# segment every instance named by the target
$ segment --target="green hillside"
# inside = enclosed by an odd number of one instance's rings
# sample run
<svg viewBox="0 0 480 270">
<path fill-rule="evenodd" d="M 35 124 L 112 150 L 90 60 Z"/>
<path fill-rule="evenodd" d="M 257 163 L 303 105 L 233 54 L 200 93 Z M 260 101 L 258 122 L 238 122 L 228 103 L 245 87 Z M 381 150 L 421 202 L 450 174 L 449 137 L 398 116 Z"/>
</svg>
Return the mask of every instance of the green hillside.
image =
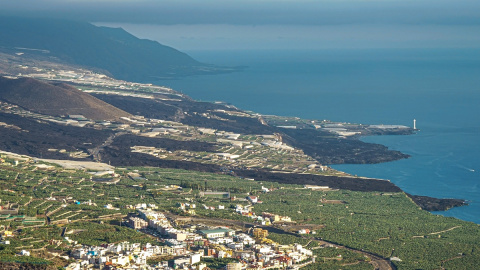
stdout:
<svg viewBox="0 0 480 270">
<path fill-rule="evenodd" d="M 98 27 L 86 22 L 82 22 L 52 19 L 32 18 L 0 17 L 0 48 L 18 51 L 30 54 L 34 53 L 67 63 L 104 70 L 119 79 L 134 81 L 150 81 L 162 77 L 171 77 L 222 72 L 229 71 L 227 69 L 201 63 L 186 54 L 175 49 L 150 40 L 140 39 L 119 28 Z"/>
</svg>

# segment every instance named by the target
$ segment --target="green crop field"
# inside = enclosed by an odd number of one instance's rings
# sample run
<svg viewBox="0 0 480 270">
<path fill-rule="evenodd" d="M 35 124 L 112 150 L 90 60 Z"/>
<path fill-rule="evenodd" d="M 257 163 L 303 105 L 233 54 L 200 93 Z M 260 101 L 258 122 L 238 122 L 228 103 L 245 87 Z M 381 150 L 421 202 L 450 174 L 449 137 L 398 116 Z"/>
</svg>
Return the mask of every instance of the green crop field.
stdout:
<svg viewBox="0 0 480 270">
<path fill-rule="evenodd" d="M 78 232 L 68 235 L 70 239 L 84 244 L 95 245 L 132 239 L 138 242 L 155 242 L 152 238 L 121 225 L 120 218 L 136 211 L 125 208 L 128 204 L 147 203 L 156 204 L 159 210 L 185 214 L 178 208 L 178 204 L 187 202 L 197 204 L 196 215 L 205 217 L 254 222 L 250 218 L 234 213 L 235 204 L 247 205 L 248 201 L 234 201 L 219 197 L 200 196 L 201 191 L 229 192 L 232 197 L 243 199 L 249 195 L 257 195 L 263 203 L 254 205 L 253 212 L 260 216 L 264 212 L 290 217 L 296 225 L 317 225 L 316 235 L 304 235 L 271 233 L 269 238 L 281 244 L 296 243 L 309 244 L 308 248 L 314 248 L 320 239 L 358 250 L 364 250 L 385 258 L 397 257 L 401 260 L 393 263 L 400 269 L 473 269 L 480 264 L 480 229 L 477 224 L 432 214 L 420 209 L 403 193 L 358 192 L 341 190 L 313 191 L 298 185 L 288 185 L 271 182 L 265 183 L 235 177 L 228 175 L 179 170 L 136 167 L 118 170 L 120 181 L 116 184 L 106 184 L 91 181 L 88 172 L 65 170 L 57 167 L 48 171 L 38 169 L 32 164 L 24 164 L 20 167 L 0 165 L 0 197 L 3 203 L 9 202 L 19 204 L 18 215 L 48 219 L 50 224 L 37 226 L 6 219 L 0 220 L 0 229 L 17 231 L 10 245 L 0 245 L 0 256 L 6 260 L 21 249 L 51 248 L 67 250 L 72 246 L 60 236 L 64 227 Z M 304 269 L 372 269 L 365 256 L 345 249 L 319 248 L 314 250 L 318 261 Z M 213 211 L 205 209 L 201 205 L 212 206 L 224 205 L 226 209 Z M 127 174 L 131 172 L 139 174 L 140 178 L 130 178 Z M 180 186 L 184 189 L 167 189 L 173 185 Z M 267 193 L 262 193 L 262 186 L 272 190 Z M 113 208 L 104 208 L 109 203 Z"/>
</svg>

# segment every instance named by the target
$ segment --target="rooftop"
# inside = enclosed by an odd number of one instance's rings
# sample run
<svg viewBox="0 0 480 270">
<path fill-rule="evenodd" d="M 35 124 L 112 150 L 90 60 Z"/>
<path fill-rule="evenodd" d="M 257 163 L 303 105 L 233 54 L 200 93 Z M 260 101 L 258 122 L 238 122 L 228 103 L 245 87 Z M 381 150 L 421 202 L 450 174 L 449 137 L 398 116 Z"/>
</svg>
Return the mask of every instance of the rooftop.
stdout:
<svg viewBox="0 0 480 270">
<path fill-rule="evenodd" d="M 226 233 L 234 231 L 230 229 L 221 228 L 217 228 L 219 229 L 203 230 L 198 231 L 203 234 L 216 233 Z"/>
</svg>

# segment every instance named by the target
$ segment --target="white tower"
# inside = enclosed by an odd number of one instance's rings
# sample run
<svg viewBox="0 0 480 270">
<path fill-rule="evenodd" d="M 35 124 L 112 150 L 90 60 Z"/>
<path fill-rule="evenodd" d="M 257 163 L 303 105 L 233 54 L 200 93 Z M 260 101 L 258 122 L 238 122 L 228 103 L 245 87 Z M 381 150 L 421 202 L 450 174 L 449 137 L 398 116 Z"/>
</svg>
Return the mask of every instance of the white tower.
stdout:
<svg viewBox="0 0 480 270">
<path fill-rule="evenodd" d="M 413 119 L 413 129 L 416 130 L 416 119 Z"/>
</svg>

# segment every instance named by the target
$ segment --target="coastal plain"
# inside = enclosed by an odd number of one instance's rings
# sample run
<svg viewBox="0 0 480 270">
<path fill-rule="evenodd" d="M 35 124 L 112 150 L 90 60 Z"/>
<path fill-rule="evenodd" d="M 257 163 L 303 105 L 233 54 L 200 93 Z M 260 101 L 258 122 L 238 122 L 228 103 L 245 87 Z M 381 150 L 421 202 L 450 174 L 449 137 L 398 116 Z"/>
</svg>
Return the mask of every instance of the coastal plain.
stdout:
<svg viewBox="0 0 480 270">
<path fill-rule="evenodd" d="M 421 209 L 442 210 L 465 204 L 462 200 L 442 200 L 406 194 L 390 181 L 353 176 L 330 168 L 331 164 L 354 163 L 360 164 L 386 162 L 410 157 L 381 145 L 362 142 L 358 137 L 376 135 L 409 135 L 415 131 L 410 127 L 343 123 L 331 121 L 267 115 L 244 111 L 230 104 L 199 102 L 166 87 L 117 80 L 82 67 L 53 63 L 24 51 L 14 54 L 9 51 L 0 55 L 16 65 L 5 67 L 0 82 L 0 142 L 1 230 L 0 260 L 3 268 L 24 266 L 30 269 L 67 267 L 80 261 L 72 255 L 76 250 L 129 241 L 143 245 L 167 246 L 170 237 L 147 229 L 128 228 L 130 220 L 142 219 L 145 208 L 161 213 L 177 229 L 196 233 L 207 227 L 227 226 L 238 233 L 253 234 L 253 227 L 265 229 L 264 236 L 255 236 L 255 245 L 271 245 L 279 252 L 284 245 L 300 244 L 312 252 L 292 267 L 312 269 L 473 269 L 480 264 L 479 242 L 480 230 L 477 224 L 435 215 Z M 243 261 L 231 255 L 237 248 L 210 242 L 184 244 L 192 251 L 216 250 L 217 257 L 202 259 L 212 269 L 224 267 L 229 262 Z M 144 265 L 156 265 L 177 259 L 178 256 L 149 257 Z M 77 162 L 100 163 L 102 168 L 70 166 Z M 57 98 L 69 94 L 69 104 Z M 46 106 L 45 101 L 67 106 Z M 18 99 L 19 93 L 32 99 Z M 218 257 L 220 251 L 231 256 Z"/>
</svg>

